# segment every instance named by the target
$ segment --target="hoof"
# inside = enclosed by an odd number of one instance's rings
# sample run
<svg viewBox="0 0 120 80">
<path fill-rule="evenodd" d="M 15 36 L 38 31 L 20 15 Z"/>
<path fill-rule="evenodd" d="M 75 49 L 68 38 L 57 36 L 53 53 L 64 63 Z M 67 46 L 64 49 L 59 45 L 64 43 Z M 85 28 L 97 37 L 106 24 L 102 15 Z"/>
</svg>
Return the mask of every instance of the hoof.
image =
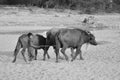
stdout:
<svg viewBox="0 0 120 80">
<path fill-rule="evenodd" d="M 38 60 L 36 58 L 33 60 Z"/>
<path fill-rule="evenodd" d="M 15 63 L 15 60 L 13 60 L 12 63 Z"/>
<path fill-rule="evenodd" d="M 80 60 L 84 60 L 84 58 L 80 58 Z"/>
<path fill-rule="evenodd" d="M 55 62 L 58 63 L 58 61 Z"/>
<path fill-rule="evenodd" d="M 71 61 L 72 62 L 76 59 L 72 58 Z"/>
<path fill-rule="evenodd" d="M 72 53 L 71 55 L 72 59 L 74 57 Z"/>
<path fill-rule="evenodd" d="M 25 62 L 28 64 L 30 64 L 30 61 Z"/>
<path fill-rule="evenodd" d="M 69 61 L 69 59 L 70 58 L 66 57 L 66 61 Z"/>
<path fill-rule="evenodd" d="M 15 61 L 12 61 L 12 63 L 15 63 Z"/>
<path fill-rule="evenodd" d="M 68 59 L 65 60 L 68 61 L 69 61 L 69 57 Z"/>
<path fill-rule="evenodd" d="M 73 62 L 73 59 L 70 61 Z"/>
<path fill-rule="evenodd" d="M 47 58 L 50 59 L 50 57 Z"/>
<path fill-rule="evenodd" d="M 45 59 L 42 60 L 45 61 Z"/>
<path fill-rule="evenodd" d="M 64 58 L 60 56 L 59 55 L 59 59 L 64 60 Z"/>
</svg>

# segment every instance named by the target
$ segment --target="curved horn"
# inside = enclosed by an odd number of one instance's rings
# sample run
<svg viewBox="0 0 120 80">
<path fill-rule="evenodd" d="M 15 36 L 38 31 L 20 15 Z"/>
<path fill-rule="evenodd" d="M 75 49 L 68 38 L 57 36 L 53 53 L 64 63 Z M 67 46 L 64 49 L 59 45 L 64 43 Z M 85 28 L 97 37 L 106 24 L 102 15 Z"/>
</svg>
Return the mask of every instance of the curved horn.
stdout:
<svg viewBox="0 0 120 80">
<path fill-rule="evenodd" d="M 87 30 L 85 31 L 88 35 L 91 34 L 91 32 Z"/>
</svg>

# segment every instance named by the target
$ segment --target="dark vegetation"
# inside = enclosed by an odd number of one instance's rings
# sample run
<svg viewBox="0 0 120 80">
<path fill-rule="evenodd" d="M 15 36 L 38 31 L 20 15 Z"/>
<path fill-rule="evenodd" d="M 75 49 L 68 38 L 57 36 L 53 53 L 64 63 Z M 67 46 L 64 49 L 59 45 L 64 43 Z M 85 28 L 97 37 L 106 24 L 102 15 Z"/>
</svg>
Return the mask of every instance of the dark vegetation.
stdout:
<svg viewBox="0 0 120 80">
<path fill-rule="evenodd" d="M 44 8 L 54 8 L 65 9 L 80 10 L 85 13 L 91 14 L 89 13 L 104 12 L 102 11 L 107 12 L 120 12 L 120 0 L 0 0 L 0 4 L 3 5 L 19 5 L 32 6 L 36 6 Z"/>
</svg>

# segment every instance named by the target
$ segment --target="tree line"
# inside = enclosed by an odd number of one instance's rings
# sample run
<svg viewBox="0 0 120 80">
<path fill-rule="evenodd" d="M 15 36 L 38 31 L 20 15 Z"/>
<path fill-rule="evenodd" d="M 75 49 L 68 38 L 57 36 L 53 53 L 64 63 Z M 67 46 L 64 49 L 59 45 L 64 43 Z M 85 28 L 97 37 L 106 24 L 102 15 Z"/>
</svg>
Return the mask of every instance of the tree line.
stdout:
<svg viewBox="0 0 120 80">
<path fill-rule="evenodd" d="M 36 6 L 46 8 L 54 8 L 67 9 L 65 8 L 75 10 L 77 9 L 78 10 L 82 10 L 84 12 L 88 13 L 100 11 L 105 11 L 109 12 L 114 11 L 119 12 L 120 10 L 120 0 L 0 0 L 0 4 L 5 5 L 3 4 L 8 5 L 19 5 L 32 6 Z"/>
</svg>

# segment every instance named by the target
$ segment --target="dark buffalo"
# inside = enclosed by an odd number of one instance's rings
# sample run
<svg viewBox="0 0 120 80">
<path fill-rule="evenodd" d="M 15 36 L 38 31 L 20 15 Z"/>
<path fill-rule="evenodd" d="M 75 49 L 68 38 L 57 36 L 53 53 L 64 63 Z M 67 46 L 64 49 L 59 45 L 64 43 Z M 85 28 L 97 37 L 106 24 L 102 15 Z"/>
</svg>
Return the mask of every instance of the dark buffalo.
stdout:
<svg viewBox="0 0 120 80">
<path fill-rule="evenodd" d="M 29 37 L 27 37 L 33 33 L 29 33 L 27 34 L 22 34 L 18 39 L 16 47 L 14 51 L 14 58 L 13 62 L 15 62 L 17 57 L 17 55 L 19 52 L 21 48 L 22 48 L 21 52 L 25 61 L 26 62 L 27 62 L 26 58 L 24 54 L 27 48 L 28 50 L 29 55 L 28 53 L 29 58 L 30 57 L 33 57 L 31 53 L 30 55 L 30 49 L 28 49 L 29 45 L 28 43 Z M 32 48 L 31 47 L 31 49 L 32 49 Z"/>
<path fill-rule="evenodd" d="M 31 34 L 30 36 L 29 34 L 29 43 L 30 47 L 34 48 L 35 50 L 35 61 L 37 58 L 37 49 L 43 49 L 44 51 L 44 56 L 43 60 L 45 60 L 46 54 L 49 59 L 51 57 L 49 56 L 47 50 L 48 52 L 49 47 L 46 43 L 46 41 L 47 39 L 41 35 L 37 34 L 33 35 L 35 34 Z"/>
<path fill-rule="evenodd" d="M 47 36 L 47 45 L 52 46 L 53 46 L 54 50 L 57 51 L 55 50 L 56 48 L 56 42 L 55 38 L 56 34 L 60 31 L 58 30 L 67 29 L 65 28 L 54 28 L 50 29 L 46 34 Z M 74 49 L 72 47 L 71 49 L 71 53 L 73 54 L 74 53 Z M 62 46 L 61 45 L 61 47 L 62 47 Z M 55 52 L 55 53 L 56 53 L 57 52 Z M 72 55 L 71 54 L 71 56 L 72 56 Z M 60 56 L 59 55 L 59 57 L 60 57 Z"/>
<path fill-rule="evenodd" d="M 83 59 L 81 52 L 81 48 L 83 44 L 88 43 L 93 45 L 97 45 L 97 43 L 95 39 L 95 36 L 91 33 L 89 31 L 85 31 L 80 29 L 63 29 L 59 30 L 59 31 L 56 35 L 55 37 L 56 39 L 55 38 L 56 42 L 56 62 L 58 62 L 59 49 L 62 48 L 61 51 L 64 55 L 66 59 L 67 60 L 68 60 L 68 56 L 65 54 L 65 50 L 68 48 L 72 48 L 77 50 L 76 51 L 75 55 L 72 59 L 71 61 L 72 61 L 76 58 L 79 53 L 80 55 L 80 59 Z"/>
<path fill-rule="evenodd" d="M 49 30 L 49 32 L 48 30 L 46 34 L 47 38 L 47 44 L 51 46 L 53 46 L 54 49 L 56 44 L 55 41 L 55 37 L 56 33 L 61 29 L 59 28 L 53 28 Z"/>
</svg>

